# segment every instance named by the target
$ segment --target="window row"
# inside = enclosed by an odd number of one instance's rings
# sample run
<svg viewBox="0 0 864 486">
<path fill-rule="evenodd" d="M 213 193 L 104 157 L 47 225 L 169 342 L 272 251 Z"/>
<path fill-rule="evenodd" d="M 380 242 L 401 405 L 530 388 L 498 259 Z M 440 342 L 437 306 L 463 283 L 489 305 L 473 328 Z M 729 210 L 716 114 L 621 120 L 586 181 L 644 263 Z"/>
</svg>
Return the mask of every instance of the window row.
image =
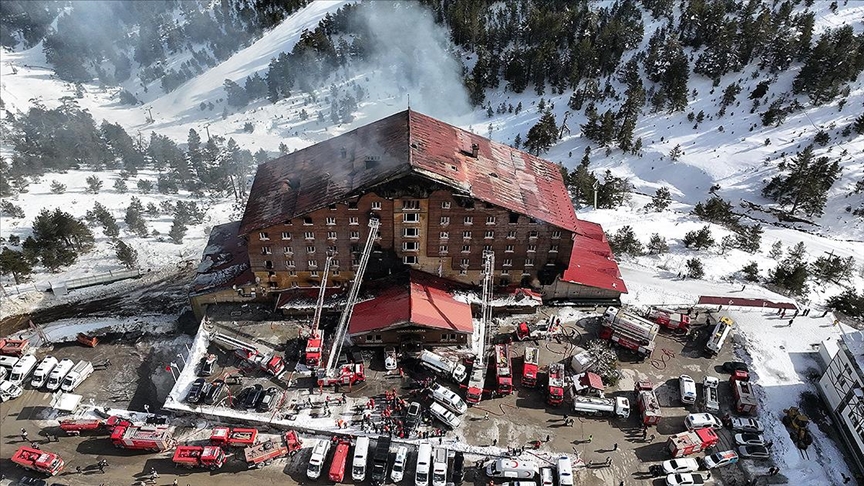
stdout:
<svg viewBox="0 0 864 486">
<path fill-rule="evenodd" d="M 285 269 L 289 270 L 289 276 L 295 276 L 296 262 L 292 259 L 287 259 L 283 261 Z M 309 259 L 311 260 L 307 260 L 307 268 L 311 270 L 319 268 L 319 264 L 318 260 Z M 340 261 L 334 258 L 331 262 L 331 268 L 338 270 L 340 266 Z M 274 269 L 274 264 L 272 260 L 264 261 L 264 267 L 269 270 Z M 352 267 L 359 266 L 359 259 L 352 257 L 351 262 Z"/>
</svg>

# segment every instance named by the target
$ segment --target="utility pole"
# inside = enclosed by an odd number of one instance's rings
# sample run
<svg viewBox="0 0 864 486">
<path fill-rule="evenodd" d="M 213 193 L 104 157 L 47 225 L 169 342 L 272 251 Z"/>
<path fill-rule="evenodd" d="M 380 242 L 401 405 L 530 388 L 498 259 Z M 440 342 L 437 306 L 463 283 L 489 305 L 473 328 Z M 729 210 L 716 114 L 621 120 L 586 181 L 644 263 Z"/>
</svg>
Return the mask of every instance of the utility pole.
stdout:
<svg viewBox="0 0 864 486">
<path fill-rule="evenodd" d="M 210 124 L 208 124 L 204 126 L 206 133 L 207 133 L 208 141 L 210 140 L 209 125 Z"/>
<path fill-rule="evenodd" d="M 594 191 L 594 210 L 598 209 L 597 208 L 598 202 L 598 197 L 599 181 L 595 180 L 592 186 L 592 187 Z"/>
</svg>

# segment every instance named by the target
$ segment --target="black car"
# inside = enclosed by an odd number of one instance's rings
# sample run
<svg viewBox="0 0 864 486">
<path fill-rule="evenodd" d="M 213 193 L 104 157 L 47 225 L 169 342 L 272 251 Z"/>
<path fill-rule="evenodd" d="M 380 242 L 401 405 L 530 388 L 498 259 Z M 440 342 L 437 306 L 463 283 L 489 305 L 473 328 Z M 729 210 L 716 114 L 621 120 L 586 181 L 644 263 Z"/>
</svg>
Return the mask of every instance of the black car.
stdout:
<svg viewBox="0 0 864 486">
<path fill-rule="evenodd" d="M 150 415 L 145 419 L 145 423 L 151 425 L 167 425 L 169 422 L 169 417 L 164 415 Z"/>
<path fill-rule="evenodd" d="M 409 431 L 414 430 L 420 422 L 422 407 L 419 402 L 411 402 L 406 412 L 405 419 L 405 428 Z"/>
<path fill-rule="evenodd" d="M 463 483 L 464 479 L 464 453 L 461 451 L 456 451 L 453 462 L 453 468 L 451 478 L 453 483 L 457 486 Z"/>
<path fill-rule="evenodd" d="M 749 372 L 748 365 L 747 367 L 746 363 L 734 361 L 723 362 L 722 368 L 724 372 L 731 374 L 737 371 L 742 371 Z"/>
<path fill-rule="evenodd" d="M 277 397 L 278 393 L 278 389 L 274 387 L 269 387 L 266 391 L 262 396 L 257 406 L 258 412 L 269 412 L 276 404 Z"/>
<path fill-rule="evenodd" d="M 210 387 L 207 393 L 204 397 L 204 403 L 210 405 L 216 402 L 225 386 L 225 382 L 221 379 L 217 379 L 212 382 Z"/>
<path fill-rule="evenodd" d="M 203 378 L 197 378 L 193 383 L 186 397 L 186 401 L 190 403 L 197 403 L 201 400 L 202 394 L 203 389 L 207 381 Z"/>
<path fill-rule="evenodd" d="M 259 384 L 255 384 L 250 390 L 244 401 L 244 405 L 246 409 L 253 409 L 257 407 L 263 397 L 264 389 L 263 391 L 263 386 Z"/>
<path fill-rule="evenodd" d="M 212 354 L 208 354 L 208 355 L 202 358 L 200 362 L 198 376 L 202 376 L 204 377 L 212 375 L 214 373 L 217 359 L 216 355 Z"/>
<path fill-rule="evenodd" d="M 46 486 L 48 482 L 43 479 L 33 477 L 25 476 L 18 481 L 18 484 L 22 485 L 31 486 Z"/>
</svg>

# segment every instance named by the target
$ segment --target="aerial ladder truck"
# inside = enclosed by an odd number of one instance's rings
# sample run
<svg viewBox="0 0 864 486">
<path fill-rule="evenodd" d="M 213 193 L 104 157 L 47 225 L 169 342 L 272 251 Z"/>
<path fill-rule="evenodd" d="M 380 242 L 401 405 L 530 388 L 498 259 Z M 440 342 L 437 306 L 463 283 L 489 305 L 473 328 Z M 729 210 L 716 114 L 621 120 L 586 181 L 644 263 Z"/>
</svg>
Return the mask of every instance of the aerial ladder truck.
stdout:
<svg viewBox="0 0 864 486">
<path fill-rule="evenodd" d="M 364 363 L 349 363 L 337 368 L 339 356 L 347 333 L 348 327 L 359 293 L 362 282 L 374 244 L 380 222 L 377 218 L 371 218 L 369 222 L 369 232 L 349 294 L 334 336 L 327 362 L 326 368 L 318 370 L 318 382 L 319 387 L 335 385 L 352 385 L 356 383 L 365 381 Z"/>
<path fill-rule="evenodd" d="M 482 399 L 486 376 L 485 358 L 489 347 L 489 338 L 486 327 L 491 323 L 492 311 L 491 305 L 493 289 L 494 253 L 490 251 L 484 253 L 484 275 L 482 293 L 482 304 L 481 321 L 478 327 L 478 343 L 479 349 L 475 350 L 476 354 L 468 384 L 466 395 L 467 404 L 478 404 Z"/>
<path fill-rule="evenodd" d="M 324 339 L 323 331 L 320 328 L 320 321 L 323 309 L 323 303 L 326 291 L 326 287 L 333 257 L 328 253 L 325 263 L 318 296 L 309 339 L 308 339 L 305 351 L 305 361 L 307 368 L 314 369 L 320 365 L 322 348 Z"/>
</svg>

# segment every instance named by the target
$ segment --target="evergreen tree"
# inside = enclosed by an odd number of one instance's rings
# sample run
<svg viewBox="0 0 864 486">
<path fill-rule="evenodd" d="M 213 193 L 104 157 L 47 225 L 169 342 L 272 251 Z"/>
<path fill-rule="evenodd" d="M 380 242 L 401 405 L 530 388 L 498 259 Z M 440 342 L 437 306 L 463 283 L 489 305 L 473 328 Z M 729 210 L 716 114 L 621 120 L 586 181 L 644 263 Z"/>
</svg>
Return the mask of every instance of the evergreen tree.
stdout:
<svg viewBox="0 0 864 486">
<path fill-rule="evenodd" d="M 701 219 L 705 221 L 732 227 L 737 227 L 739 216 L 732 211 L 732 204 L 718 196 L 714 195 L 704 202 L 697 203 L 692 212 Z"/>
<path fill-rule="evenodd" d="M 632 187 L 627 179 L 611 175 L 611 171 L 607 169 L 604 175 L 603 183 L 599 184 L 597 191 L 597 199 L 599 208 L 615 208 L 620 206 L 629 199 Z"/>
<path fill-rule="evenodd" d="M 119 261 L 128 269 L 132 269 L 137 265 L 138 253 L 134 248 L 128 245 L 121 240 L 117 240 L 115 247 L 116 252 L 115 253 Z"/>
<path fill-rule="evenodd" d="M 639 256 L 643 251 L 643 245 L 637 238 L 631 226 L 628 225 L 621 228 L 613 235 L 608 238 L 609 244 L 614 254 L 619 255 Z"/>
<path fill-rule="evenodd" d="M 735 236 L 735 246 L 743 251 L 750 253 L 755 253 L 759 252 L 764 231 L 761 225 L 755 224 L 756 225 L 743 226 Z"/>
<path fill-rule="evenodd" d="M 858 295 L 854 289 L 849 288 L 845 290 L 840 294 L 832 297 L 828 299 L 828 306 L 832 309 L 848 316 L 859 320 L 864 319 L 864 293 Z"/>
<path fill-rule="evenodd" d="M 52 212 L 44 208 L 34 220 L 32 234 L 24 243 L 25 254 L 29 253 L 35 257 L 47 268 L 52 271 L 57 271 L 60 267 L 70 265 L 76 261 L 79 254 L 90 250 L 94 242 L 93 234 L 87 226 L 69 214 L 57 208 Z"/>
<path fill-rule="evenodd" d="M 32 264 L 25 256 L 23 252 L 10 249 L 4 245 L 2 252 L 0 252 L 0 275 L 12 275 L 16 285 L 27 279 L 32 272 Z"/>
<path fill-rule="evenodd" d="M 223 84 L 227 97 L 227 102 L 229 106 L 240 108 L 246 106 L 249 102 L 249 97 L 247 91 L 232 80 L 226 79 Z"/>
<path fill-rule="evenodd" d="M 841 281 L 851 281 L 853 269 L 855 268 L 855 261 L 853 257 L 844 258 L 831 254 L 818 257 L 812 264 L 812 273 L 815 278 L 822 282 L 831 282 L 839 285 Z"/>
<path fill-rule="evenodd" d="M 88 186 L 86 192 L 93 194 L 98 194 L 103 185 L 103 181 L 95 175 L 90 175 L 85 180 Z"/>
<path fill-rule="evenodd" d="M 534 155 L 538 155 L 542 152 L 546 152 L 558 139 L 558 130 L 555 118 L 550 110 L 546 110 L 540 119 L 528 132 L 525 143 L 525 147 Z"/>
<path fill-rule="evenodd" d="M 55 180 L 52 180 L 50 188 L 52 193 L 55 194 L 61 194 L 65 193 L 67 186 Z"/>
<path fill-rule="evenodd" d="M 113 185 L 114 189 L 120 194 L 124 194 L 128 192 L 128 187 L 126 183 L 122 178 L 118 178 Z"/>
<path fill-rule="evenodd" d="M 130 231 L 131 231 L 140 237 L 144 237 L 148 236 L 149 232 L 146 225 L 146 222 L 143 217 L 143 206 L 141 202 L 138 198 L 133 196 L 131 200 L 130 204 L 127 208 L 124 220 Z"/>
<path fill-rule="evenodd" d="M 686 233 L 683 242 L 687 248 L 693 248 L 699 250 L 709 248 L 714 245 L 715 242 L 711 234 L 709 226 L 707 225 L 698 230 L 691 231 Z"/>
<path fill-rule="evenodd" d="M 185 236 L 187 229 L 186 225 L 176 216 L 175 217 L 172 226 L 169 232 L 169 236 L 175 244 L 180 244 Z"/>
<path fill-rule="evenodd" d="M 704 275 L 704 268 L 702 263 L 700 259 L 695 257 L 687 260 L 686 264 L 687 272 L 687 277 L 694 279 L 701 279 Z"/>
<path fill-rule="evenodd" d="M 751 262 L 742 268 L 742 273 L 746 281 L 751 282 L 757 282 L 759 279 L 759 270 L 757 262 Z"/>
<path fill-rule="evenodd" d="M 863 113 L 857 117 L 852 125 L 852 129 L 859 135 L 864 134 L 864 113 Z"/>
<path fill-rule="evenodd" d="M 656 212 L 661 212 L 668 208 L 672 201 L 671 198 L 671 193 L 667 187 L 664 186 L 657 189 L 652 197 L 651 201 L 647 206 L 647 208 Z"/>
<path fill-rule="evenodd" d="M 0 203 L 0 214 L 4 214 L 9 217 L 12 218 L 20 219 L 25 217 L 24 209 L 20 206 L 16 205 L 10 201 L 2 200 Z"/>
<path fill-rule="evenodd" d="M 651 236 L 647 247 L 649 251 L 649 254 L 665 254 L 668 250 L 668 245 L 665 238 L 659 235 L 659 233 L 653 233 Z"/>
<path fill-rule="evenodd" d="M 772 244 L 772 247 L 768 254 L 769 258 L 775 261 L 779 261 L 783 254 L 782 246 L 782 242 L 779 240 Z"/>
<path fill-rule="evenodd" d="M 140 191 L 144 194 L 149 194 L 153 189 L 153 185 L 152 181 L 141 179 L 137 181 L 136 185 L 139 191 Z"/>
<path fill-rule="evenodd" d="M 775 201 L 783 207 L 792 206 L 789 210 L 793 214 L 800 210 L 809 216 L 821 215 L 827 199 L 827 193 L 840 175 L 841 169 L 837 161 L 830 162 L 828 157 L 814 157 L 812 144 L 801 152 L 789 163 L 781 162 L 779 168 L 782 172 L 770 180 L 762 191 L 763 196 Z"/>
</svg>

